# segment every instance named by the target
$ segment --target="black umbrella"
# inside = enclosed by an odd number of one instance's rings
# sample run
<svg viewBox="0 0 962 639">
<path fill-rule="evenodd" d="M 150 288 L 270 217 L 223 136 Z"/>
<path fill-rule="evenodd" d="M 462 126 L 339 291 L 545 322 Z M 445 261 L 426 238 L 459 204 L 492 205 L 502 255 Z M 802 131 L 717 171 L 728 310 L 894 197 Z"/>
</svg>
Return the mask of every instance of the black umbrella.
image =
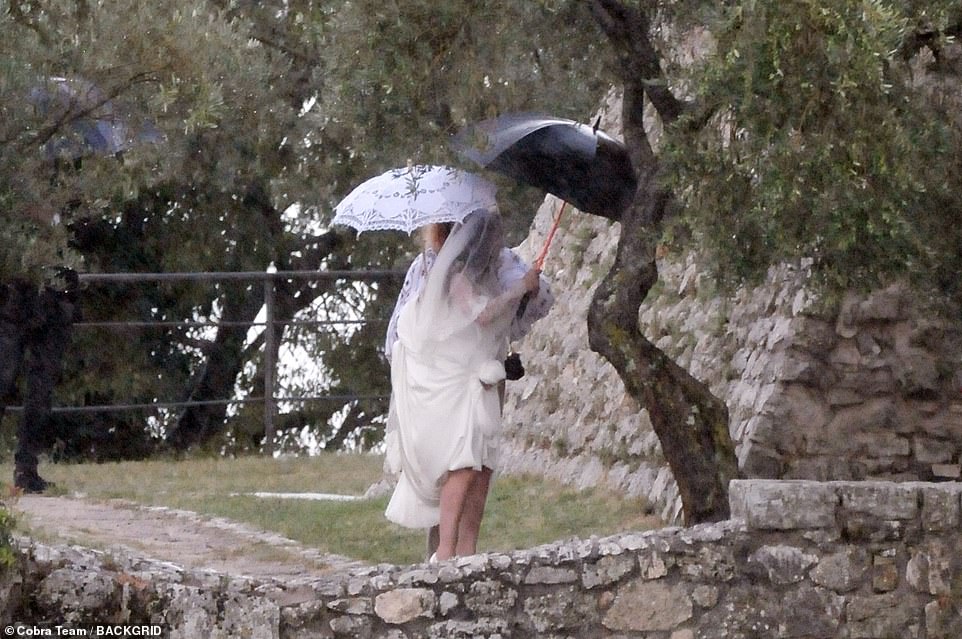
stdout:
<svg viewBox="0 0 962 639">
<path fill-rule="evenodd" d="M 582 211 L 617 220 L 631 201 L 637 186 L 637 179 L 625 146 L 597 128 L 570 120 L 535 114 L 508 114 L 469 126 L 454 138 L 453 147 L 464 157 L 482 166 L 548 192 L 572 204 Z"/>
</svg>

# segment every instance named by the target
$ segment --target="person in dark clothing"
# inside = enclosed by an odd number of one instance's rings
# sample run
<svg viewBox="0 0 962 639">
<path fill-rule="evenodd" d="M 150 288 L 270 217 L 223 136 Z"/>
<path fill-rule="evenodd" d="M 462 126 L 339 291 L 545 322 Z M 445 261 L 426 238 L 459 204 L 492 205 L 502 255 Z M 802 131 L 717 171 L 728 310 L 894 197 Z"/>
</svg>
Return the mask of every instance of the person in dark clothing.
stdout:
<svg viewBox="0 0 962 639">
<path fill-rule="evenodd" d="M 79 319 L 77 275 L 71 270 L 64 274 L 68 284 L 65 290 L 58 290 L 48 286 L 41 288 L 27 281 L 17 281 L 0 285 L 0 418 L 6 406 L 14 402 L 18 394 L 18 379 L 22 379 L 23 412 L 18 426 L 15 453 L 14 486 L 28 493 L 44 492 L 51 485 L 38 474 L 39 455 L 52 444 L 50 429 L 50 410 L 53 391 L 61 376 L 63 357 L 70 340 L 72 324 Z"/>
</svg>

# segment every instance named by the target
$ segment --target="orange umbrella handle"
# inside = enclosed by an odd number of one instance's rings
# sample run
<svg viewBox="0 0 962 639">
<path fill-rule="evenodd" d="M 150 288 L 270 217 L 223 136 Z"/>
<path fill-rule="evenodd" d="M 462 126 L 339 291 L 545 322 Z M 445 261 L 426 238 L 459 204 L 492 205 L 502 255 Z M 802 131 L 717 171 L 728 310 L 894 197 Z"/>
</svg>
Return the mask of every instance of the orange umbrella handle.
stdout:
<svg viewBox="0 0 962 639">
<path fill-rule="evenodd" d="M 539 254 L 535 260 L 534 265 L 539 271 L 543 269 L 543 264 L 548 250 L 560 223 L 561 218 L 564 212 L 567 202 L 562 200 L 562 205 L 557 215 L 549 232 L 544 245 Z"/>
</svg>

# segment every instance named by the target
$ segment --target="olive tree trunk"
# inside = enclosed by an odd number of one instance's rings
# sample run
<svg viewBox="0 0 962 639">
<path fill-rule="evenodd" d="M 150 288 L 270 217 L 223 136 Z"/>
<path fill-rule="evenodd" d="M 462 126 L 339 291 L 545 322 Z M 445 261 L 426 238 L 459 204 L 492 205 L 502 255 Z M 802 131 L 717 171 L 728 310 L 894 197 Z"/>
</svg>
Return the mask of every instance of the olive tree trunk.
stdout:
<svg viewBox="0 0 962 639">
<path fill-rule="evenodd" d="M 649 38 L 650 24 L 646 15 L 613 0 L 594 0 L 591 6 L 594 17 L 615 50 L 624 91 L 623 116 L 625 142 L 640 182 L 632 204 L 620 216 L 621 230 L 614 265 L 597 288 L 588 312 L 589 346 L 613 365 L 631 396 L 645 408 L 680 491 L 686 525 L 725 519 L 729 517 L 728 482 L 739 474 L 730 432 L 727 406 L 707 388 L 643 336 L 639 323 L 639 308 L 658 279 L 656 251 L 671 194 L 660 185 L 658 159 L 650 143 L 643 121 L 645 98 L 651 101 L 665 125 L 672 123 L 685 107 L 672 95 L 663 76 L 659 57 Z"/>
</svg>

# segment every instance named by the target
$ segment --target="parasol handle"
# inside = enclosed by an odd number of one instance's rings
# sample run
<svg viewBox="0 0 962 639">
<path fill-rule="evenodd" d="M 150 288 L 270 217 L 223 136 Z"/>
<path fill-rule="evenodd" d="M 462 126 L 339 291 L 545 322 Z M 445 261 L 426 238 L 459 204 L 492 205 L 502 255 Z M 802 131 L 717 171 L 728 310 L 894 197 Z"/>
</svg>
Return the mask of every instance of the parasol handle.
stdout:
<svg viewBox="0 0 962 639">
<path fill-rule="evenodd" d="M 543 268 L 543 264 L 547 253 L 551 243 L 560 223 L 561 218 L 568 203 L 562 199 L 562 205 L 556 217 L 540 252 L 534 262 L 534 265 L 540 272 Z"/>
</svg>

